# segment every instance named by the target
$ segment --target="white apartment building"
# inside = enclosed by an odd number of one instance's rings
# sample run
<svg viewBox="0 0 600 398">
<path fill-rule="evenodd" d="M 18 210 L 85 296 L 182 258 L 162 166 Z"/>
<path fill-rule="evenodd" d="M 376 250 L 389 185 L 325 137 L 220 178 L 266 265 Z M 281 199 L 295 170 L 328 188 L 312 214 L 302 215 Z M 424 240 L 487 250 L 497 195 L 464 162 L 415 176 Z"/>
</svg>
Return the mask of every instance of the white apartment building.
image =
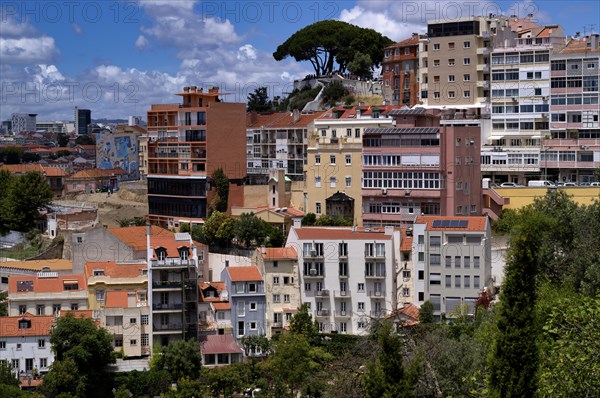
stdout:
<svg viewBox="0 0 600 398">
<path fill-rule="evenodd" d="M 371 320 L 384 317 L 397 308 L 396 275 L 399 265 L 400 231 L 390 227 L 375 230 L 349 227 L 301 227 L 298 219 L 290 232 L 286 246 L 295 248 L 298 256 L 301 302 L 307 303 L 318 323 L 320 331 L 362 335 L 366 334 Z"/>
<path fill-rule="evenodd" d="M 414 224 L 412 256 L 417 277 L 414 281 L 414 289 L 417 295 L 414 305 L 420 306 L 427 300 L 431 301 L 434 307 L 434 314 L 439 320 L 444 313 L 448 318 L 464 304 L 469 305 L 469 315 L 474 312 L 476 302 L 480 292 L 491 284 L 491 227 L 487 217 L 461 217 L 419 216 Z"/>
<path fill-rule="evenodd" d="M 32 132 L 36 131 L 36 122 L 37 114 L 17 113 L 13 113 L 11 118 L 12 126 L 11 130 L 13 135 L 20 132 Z"/>
<path fill-rule="evenodd" d="M 60 311 L 77 310 L 88 310 L 88 299 L 87 282 L 82 274 L 59 274 L 55 272 L 40 272 L 35 275 L 14 275 L 9 278 L 8 311 L 10 316 L 16 316 L 28 313 L 38 316 L 43 315 L 51 315 L 58 316 Z"/>
<path fill-rule="evenodd" d="M 49 335 L 55 320 L 54 316 L 34 316 L 28 313 L 15 316 L 0 317 L 0 361 L 5 360 L 11 364 L 14 372 L 20 376 L 27 377 L 32 377 L 36 374 L 41 375 L 47 373 L 54 360 L 54 355 L 51 349 Z"/>
</svg>

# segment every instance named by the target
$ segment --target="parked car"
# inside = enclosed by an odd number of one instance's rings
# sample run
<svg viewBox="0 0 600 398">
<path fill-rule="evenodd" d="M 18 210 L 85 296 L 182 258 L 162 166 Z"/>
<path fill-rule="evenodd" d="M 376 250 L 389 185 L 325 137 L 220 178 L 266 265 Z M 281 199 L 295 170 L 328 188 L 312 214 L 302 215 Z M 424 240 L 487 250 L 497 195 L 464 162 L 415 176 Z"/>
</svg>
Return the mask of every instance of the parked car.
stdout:
<svg viewBox="0 0 600 398">
<path fill-rule="evenodd" d="M 566 182 L 561 185 L 564 187 L 577 187 L 578 185 L 576 183 L 572 182 Z"/>
<path fill-rule="evenodd" d="M 499 186 L 504 188 L 508 187 L 524 187 L 521 185 L 519 185 L 513 182 L 505 182 L 503 183 Z"/>
<path fill-rule="evenodd" d="M 590 183 L 590 186 L 593 187 L 600 187 L 600 182 L 594 182 Z"/>
<path fill-rule="evenodd" d="M 528 182 L 528 187 L 555 187 L 555 184 L 549 181 L 545 180 L 534 180 Z"/>
</svg>

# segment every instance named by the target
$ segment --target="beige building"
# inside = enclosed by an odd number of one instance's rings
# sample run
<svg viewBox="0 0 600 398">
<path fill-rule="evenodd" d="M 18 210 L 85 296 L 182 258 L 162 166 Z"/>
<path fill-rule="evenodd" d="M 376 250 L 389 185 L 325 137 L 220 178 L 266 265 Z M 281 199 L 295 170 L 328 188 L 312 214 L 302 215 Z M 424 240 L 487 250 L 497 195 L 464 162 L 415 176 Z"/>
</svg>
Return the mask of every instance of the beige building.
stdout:
<svg viewBox="0 0 600 398">
<path fill-rule="evenodd" d="M 106 328 L 113 337 L 113 346 L 116 351 L 122 351 L 126 357 L 136 357 L 150 355 L 149 336 L 150 332 L 149 321 L 149 309 L 147 297 L 147 285 L 148 279 L 146 262 L 142 260 L 136 263 L 117 263 L 113 261 L 101 262 L 87 262 L 85 270 L 89 295 L 89 309 L 93 311 L 94 318 L 99 319 L 101 326 Z"/>
<path fill-rule="evenodd" d="M 354 199 L 354 215 L 353 224 L 362 225 L 361 173 L 362 139 L 365 128 L 391 127 L 394 120 L 387 115 L 390 109 L 397 108 L 388 105 L 376 106 L 334 107 L 312 122 L 314 126 L 313 132 L 309 136 L 307 163 L 305 167 L 305 192 L 304 205 L 305 213 L 313 213 L 318 216 L 326 214 L 326 200 L 338 192 L 344 193 Z"/>
<path fill-rule="evenodd" d="M 253 257 L 253 261 L 257 266 L 263 276 L 265 285 L 266 307 L 265 311 L 266 315 L 266 323 L 265 328 L 266 336 L 270 338 L 274 334 L 280 333 L 289 326 L 291 318 L 295 314 L 301 303 L 298 274 L 297 251 L 293 248 L 265 248 L 263 247 L 256 250 Z"/>
<path fill-rule="evenodd" d="M 86 310 L 88 306 L 88 298 L 87 285 L 83 275 L 75 274 L 59 274 L 55 272 L 40 272 L 35 275 L 14 275 L 9 278 L 8 311 L 8 316 L 15 316 L 27 313 L 35 315 L 60 315 L 60 311 L 77 310 Z"/>
</svg>

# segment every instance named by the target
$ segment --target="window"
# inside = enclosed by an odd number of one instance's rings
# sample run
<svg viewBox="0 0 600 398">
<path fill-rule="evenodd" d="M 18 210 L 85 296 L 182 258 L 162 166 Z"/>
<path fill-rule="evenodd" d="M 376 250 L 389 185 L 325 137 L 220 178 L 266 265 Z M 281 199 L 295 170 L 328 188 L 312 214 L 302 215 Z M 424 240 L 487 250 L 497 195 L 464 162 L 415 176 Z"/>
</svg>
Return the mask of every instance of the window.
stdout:
<svg viewBox="0 0 600 398">
<path fill-rule="evenodd" d="M 286 285 L 293 284 L 294 280 L 294 278 L 293 277 L 289 277 L 285 276 L 283 280 L 285 286 Z"/>
<path fill-rule="evenodd" d="M 423 262 L 424 260 L 424 252 L 418 252 L 418 261 Z"/>
<path fill-rule="evenodd" d="M 123 339 L 121 338 L 115 338 L 114 341 L 114 346 L 117 347 L 122 347 L 123 345 Z"/>
<path fill-rule="evenodd" d="M 319 155 L 315 155 L 315 163 L 316 165 L 320 165 L 321 161 L 321 156 Z"/>
<path fill-rule="evenodd" d="M 448 94 L 448 98 L 454 98 L 456 97 L 455 92 L 456 91 L 449 91 Z"/>
<path fill-rule="evenodd" d="M 6 341 L 0 341 L 0 350 L 2 350 L 6 349 Z"/>
<path fill-rule="evenodd" d="M 357 288 L 358 292 L 364 292 L 365 288 L 365 287 L 364 283 L 358 283 L 358 284 Z"/>
<path fill-rule="evenodd" d="M 13 369 L 14 369 L 18 371 L 20 367 L 19 363 L 19 359 L 12 359 L 12 365 Z"/>
<path fill-rule="evenodd" d="M 465 90 L 463 93 L 464 98 L 470 98 L 470 92 L 469 90 Z"/>
<path fill-rule="evenodd" d="M 448 82 L 455 82 L 455 75 L 448 75 Z"/>
<path fill-rule="evenodd" d="M 25 314 L 27 311 L 27 309 L 26 305 L 19 305 L 19 315 Z"/>
<path fill-rule="evenodd" d="M 358 311 L 364 311 L 365 307 L 365 303 L 363 302 L 358 302 L 358 306 L 357 307 Z"/>
<path fill-rule="evenodd" d="M 71 310 L 74 311 L 78 310 L 78 304 L 76 303 L 72 303 L 71 306 Z"/>
<path fill-rule="evenodd" d="M 132 346 L 136 346 L 137 344 L 137 340 L 135 339 L 130 339 L 130 345 Z"/>
<path fill-rule="evenodd" d="M 273 283 L 274 285 L 278 285 L 279 283 L 279 278 L 278 276 L 274 276 L 273 279 Z"/>
<path fill-rule="evenodd" d="M 470 81 L 470 74 L 464 74 L 463 76 L 463 80 L 466 81 Z"/>
<path fill-rule="evenodd" d="M 356 128 L 355 131 L 355 138 L 360 138 L 361 134 L 360 133 L 360 128 Z"/>
<path fill-rule="evenodd" d="M 461 286 L 461 276 L 459 275 L 455 275 L 455 288 L 460 288 Z"/>
<path fill-rule="evenodd" d="M 434 92 L 434 99 L 440 99 L 440 92 Z"/>
<path fill-rule="evenodd" d="M 451 256 L 446 256 L 445 259 L 445 267 L 447 268 L 451 268 Z"/>
<path fill-rule="evenodd" d="M 470 58 L 466 57 L 463 60 L 463 64 L 466 65 L 470 65 Z"/>
<path fill-rule="evenodd" d="M 475 269 L 479 269 L 480 267 L 480 257 L 478 256 L 474 256 L 474 259 L 473 264 Z"/>
<path fill-rule="evenodd" d="M 96 301 L 104 301 L 105 299 L 105 290 L 101 289 L 97 290 L 96 291 Z"/>
<path fill-rule="evenodd" d="M 305 291 L 311 291 L 311 283 L 305 283 L 304 285 Z"/>
<path fill-rule="evenodd" d="M 149 320 L 149 316 L 147 315 L 141 315 L 140 319 L 140 323 L 143 325 L 148 325 Z"/>
<path fill-rule="evenodd" d="M 445 287 L 447 288 L 451 288 L 451 284 L 452 276 L 450 275 L 446 275 L 445 278 Z"/>
<path fill-rule="evenodd" d="M 357 324 L 357 328 L 360 329 L 366 329 L 366 322 L 362 321 L 358 321 Z"/>
<path fill-rule="evenodd" d="M 38 348 L 45 348 L 45 339 L 38 339 Z"/>
<path fill-rule="evenodd" d="M 345 161 L 346 165 L 351 165 L 352 163 L 352 159 L 350 154 L 346 154 L 345 157 Z"/>
<path fill-rule="evenodd" d="M 461 257 L 459 256 L 455 256 L 455 268 L 461 268 Z"/>
<path fill-rule="evenodd" d="M 331 176 L 330 179 L 330 186 L 331 188 L 335 188 L 337 183 L 336 182 L 337 180 L 335 176 Z"/>
<path fill-rule="evenodd" d="M 48 367 L 47 362 L 47 358 L 40 358 L 39 363 L 40 368 L 42 368 L 43 369 Z"/>
<path fill-rule="evenodd" d="M 480 289 L 480 276 L 476 275 L 474 276 L 473 287 L 478 289 L 479 287 Z"/>
<path fill-rule="evenodd" d="M 58 315 L 61 309 L 61 305 L 59 304 L 55 304 L 52 306 L 53 310 L 53 315 Z"/>
<path fill-rule="evenodd" d="M 351 186 L 352 178 L 350 177 L 345 177 L 345 184 L 346 188 L 350 188 Z"/>
<path fill-rule="evenodd" d="M 281 299 L 280 294 L 273 294 L 272 298 L 274 303 L 280 303 L 281 301 Z M 305 290 L 309 290 L 311 289 L 306 289 L 306 285 L 305 287 Z M 310 287 L 310 284 L 306 284 L 309 285 Z"/>
<path fill-rule="evenodd" d="M 256 330 L 257 328 L 257 322 L 253 321 L 254 322 L 250 322 L 250 324 L 249 329 L 252 330 Z"/>
<path fill-rule="evenodd" d="M 351 137 L 352 135 L 352 130 L 353 129 L 350 128 L 346 129 L 346 135 L 347 137 Z"/>
<path fill-rule="evenodd" d="M 418 273 L 418 280 L 424 280 L 424 270 L 419 270 Z"/>
<path fill-rule="evenodd" d="M 336 163 L 336 156 L 334 155 L 330 155 L 330 163 L 331 165 L 335 165 Z"/>
<path fill-rule="evenodd" d="M 448 48 L 451 50 L 453 50 L 455 47 L 455 43 L 453 42 L 449 42 L 448 44 Z"/>
<path fill-rule="evenodd" d="M 244 317 L 245 315 L 245 301 L 239 301 L 237 307 L 237 316 L 240 317 Z"/>
<path fill-rule="evenodd" d="M 440 61 L 441 60 L 438 59 L 434 60 L 433 65 L 435 67 L 439 67 L 440 65 Z"/>
<path fill-rule="evenodd" d="M 470 48 L 470 41 L 464 41 L 463 46 L 463 48 Z"/>
<path fill-rule="evenodd" d="M 464 259 L 464 268 L 470 268 L 470 256 L 465 256 Z"/>
<path fill-rule="evenodd" d="M 418 300 L 420 301 L 424 301 L 424 292 L 419 292 L 418 295 Z"/>
<path fill-rule="evenodd" d="M 316 202 L 316 214 L 321 214 L 321 204 L 320 202 Z"/>
<path fill-rule="evenodd" d="M 252 311 L 257 311 L 257 302 L 250 302 L 249 305 L 249 310 Z"/>
<path fill-rule="evenodd" d="M 289 303 L 290 301 L 290 295 L 288 294 L 284 294 L 284 303 Z"/>
<path fill-rule="evenodd" d="M 451 67 L 455 66 L 455 59 L 449 59 L 448 62 L 448 66 L 453 66 Z"/>
<path fill-rule="evenodd" d="M 440 76 L 439 75 L 435 75 L 433 78 L 434 83 L 439 83 L 440 79 Z"/>
<path fill-rule="evenodd" d="M 433 49 L 436 50 L 440 50 L 440 43 L 434 43 L 433 45 Z"/>
<path fill-rule="evenodd" d="M 441 255 L 439 254 L 432 254 L 434 253 L 430 254 L 430 265 L 437 266 L 439 266 L 441 263 Z"/>
<path fill-rule="evenodd" d="M 319 176 L 315 176 L 315 186 L 316 188 L 320 188 L 321 186 L 321 177 Z"/>
<path fill-rule="evenodd" d="M 441 237 L 439 236 L 430 236 L 430 241 L 429 243 L 431 247 L 440 247 L 441 245 Z"/>
<path fill-rule="evenodd" d="M 149 344 L 149 334 L 147 333 L 142 333 L 141 336 L 141 346 L 148 346 Z"/>
<path fill-rule="evenodd" d="M 273 261 L 273 268 L 277 268 L 278 266 L 278 262 L 277 261 Z"/>
<path fill-rule="evenodd" d="M 430 273 L 430 285 L 440 285 L 441 283 L 441 274 L 439 273 Z"/>
<path fill-rule="evenodd" d="M 45 305 L 37 305 L 36 308 L 36 314 L 39 315 L 45 315 Z"/>
<path fill-rule="evenodd" d="M 249 283 L 248 286 L 248 292 L 252 293 L 256 293 L 257 291 L 257 284 L 255 283 Z"/>
<path fill-rule="evenodd" d="M 410 289 L 408 288 L 403 288 L 402 292 L 404 297 L 409 297 L 410 295 Z"/>
<path fill-rule="evenodd" d="M 403 49 L 405 50 L 404 53 L 406 55 L 410 55 L 410 48 L 406 47 L 408 48 Z"/>
<path fill-rule="evenodd" d="M 470 276 L 466 275 L 468 276 L 464 276 L 464 288 L 470 288 Z"/>
</svg>

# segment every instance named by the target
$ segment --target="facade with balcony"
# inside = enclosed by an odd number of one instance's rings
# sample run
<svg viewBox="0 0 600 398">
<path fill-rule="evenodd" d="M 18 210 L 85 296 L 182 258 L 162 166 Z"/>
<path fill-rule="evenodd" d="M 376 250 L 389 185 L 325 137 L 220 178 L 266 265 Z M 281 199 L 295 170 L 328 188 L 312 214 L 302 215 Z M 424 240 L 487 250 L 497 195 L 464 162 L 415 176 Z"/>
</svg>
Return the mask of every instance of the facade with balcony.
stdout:
<svg viewBox="0 0 600 398">
<path fill-rule="evenodd" d="M 148 279 L 148 304 L 150 308 L 150 318 L 149 322 L 152 328 L 151 346 L 156 345 L 164 346 L 181 339 L 198 339 L 198 253 L 189 233 L 179 233 L 170 236 L 164 235 L 148 235 L 148 262 L 149 266 Z"/>
<path fill-rule="evenodd" d="M 246 145 L 247 167 L 247 173 L 254 182 L 265 182 L 274 169 L 285 169 L 285 175 L 293 181 L 300 181 L 304 179 L 304 167 L 306 160 L 309 130 L 314 119 L 320 116 L 322 112 L 303 114 L 295 109 L 291 114 L 287 112 L 281 112 L 268 115 L 260 115 L 252 112 L 247 115 Z"/>
<path fill-rule="evenodd" d="M 551 62 L 551 76 L 550 133 L 543 142 L 541 157 L 541 165 L 547 178 L 553 181 L 587 183 L 595 181 L 594 170 L 600 167 L 600 107 L 599 102 L 600 58 L 600 35 L 596 34 L 581 38 L 574 38 L 559 52 L 552 55 Z"/>
<path fill-rule="evenodd" d="M 284 330 L 289 327 L 291 319 L 301 305 L 298 272 L 297 253 L 293 247 L 283 248 L 265 248 L 263 247 L 256 250 L 253 256 L 253 263 L 257 266 L 264 278 L 266 305 L 266 336 L 270 338 L 274 334 L 280 333 Z"/>
<path fill-rule="evenodd" d="M 421 216 L 415 222 L 413 232 L 412 257 L 417 278 L 414 279 L 414 288 L 416 295 L 415 305 L 419 306 L 429 299 L 434 307 L 434 315 L 439 320 L 444 313 L 449 318 L 457 316 L 459 310 L 461 314 L 474 314 L 476 302 L 481 292 L 492 284 L 491 273 L 491 234 L 490 223 L 487 217 L 455 217 Z"/>
<path fill-rule="evenodd" d="M 207 197 L 209 186 L 207 178 L 218 168 L 222 168 L 232 184 L 230 191 L 230 204 L 242 204 L 236 186 L 241 184 L 246 175 L 244 104 L 222 102 L 217 88 L 211 88 L 207 92 L 195 87 L 184 87 L 183 92 L 176 94 L 182 97 L 182 104 L 154 104 L 148 112 L 147 126 L 148 134 L 144 144 L 147 154 L 144 160 L 148 162 L 147 171 L 149 210 L 149 220 L 170 227 L 178 226 L 180 222 L 201 222 L 206 216 Z"/>
<path fill-rule="evenodd" d="M 420 214 L 437 215 L 452 215 L 456 214 L 473 215 L 481 215 L 481 196 L 479 155 L 480 151 L 480 129 L 478 124 L 471 125 L 468 120 L 459 120 L 460 124 L 447 124 L 441 125 L 439 112 L 422 108 L 392 110 L 389 114 L 394 120 L 394 127 L 365 129 L 363 140 L 363 171 L 362 184 L 363 226 L 411 225 Z"/>
<path fill-rule="evenodd" d="M 361 176 L 361 163 L 362 139 L 365 129 L 391 127 L 393 119 L 387 115 L 390 110 L 399 107 L 388 106 L 378 106 L 335 107 L 329 110 L 314 120 L 314 127 L 309 138 L 307 161 L 305 168 L 306 179 L 304 191 L 306 199 L 304 213 L 312 212 L 318 216 L 326 214 L 326 200 L 339 191 L 354 199 L 354 207 L 353 224 L 362 226 Z"/>
<path fill-rule="evenodd" d="M 205 340 L 207 336 L 218 334 L 220 335 L 227 334 L 231 335 L 233 332 L 231 320 L 231 306 L 229 302 L 229 296 L 226 290 L 223 282 L 203 282 L 199 284 L 199 331 L 201 341 Z"/>
<path fill-rule="evenodd" d="M 405 105 L 411 107 L 418 103 L 418 58 L 419 35 L 415 32 L 410 38 L 386 47 L 382 64 L 383 84 L 383 89 L 384 99 L 394 105 Z"/>
<path fill-rule="evenodd" d="M 390 227 L 378 230 L 361 229 L 346 227 L 302 227 L 298 222 L 290 232 L 286 246 L 295 248 L 298 253 L 300 288 L 301 301 L 308 304 L 314 318 L 318 323 L 320 332 L 330 332 L 361 335 L 368 333 L 368 327 L 373 320 L 384 317 L 396 309 L 396 278 L 400 240 L 400 232 Z"/>
<path fill-rule="evenodd" d="M 234 338 L 239 339 L 245 336 L 259 336 L 267 334 L 265 322 L 266 301 L 264 283 L 263 278 L 259 270 L 256 266 L 239 266 L 237 267 L 227 267 L 222 271 L 221 278 L 229 295 L 231 307 L 231 320 L 234 332 Z"/>
</svg>

